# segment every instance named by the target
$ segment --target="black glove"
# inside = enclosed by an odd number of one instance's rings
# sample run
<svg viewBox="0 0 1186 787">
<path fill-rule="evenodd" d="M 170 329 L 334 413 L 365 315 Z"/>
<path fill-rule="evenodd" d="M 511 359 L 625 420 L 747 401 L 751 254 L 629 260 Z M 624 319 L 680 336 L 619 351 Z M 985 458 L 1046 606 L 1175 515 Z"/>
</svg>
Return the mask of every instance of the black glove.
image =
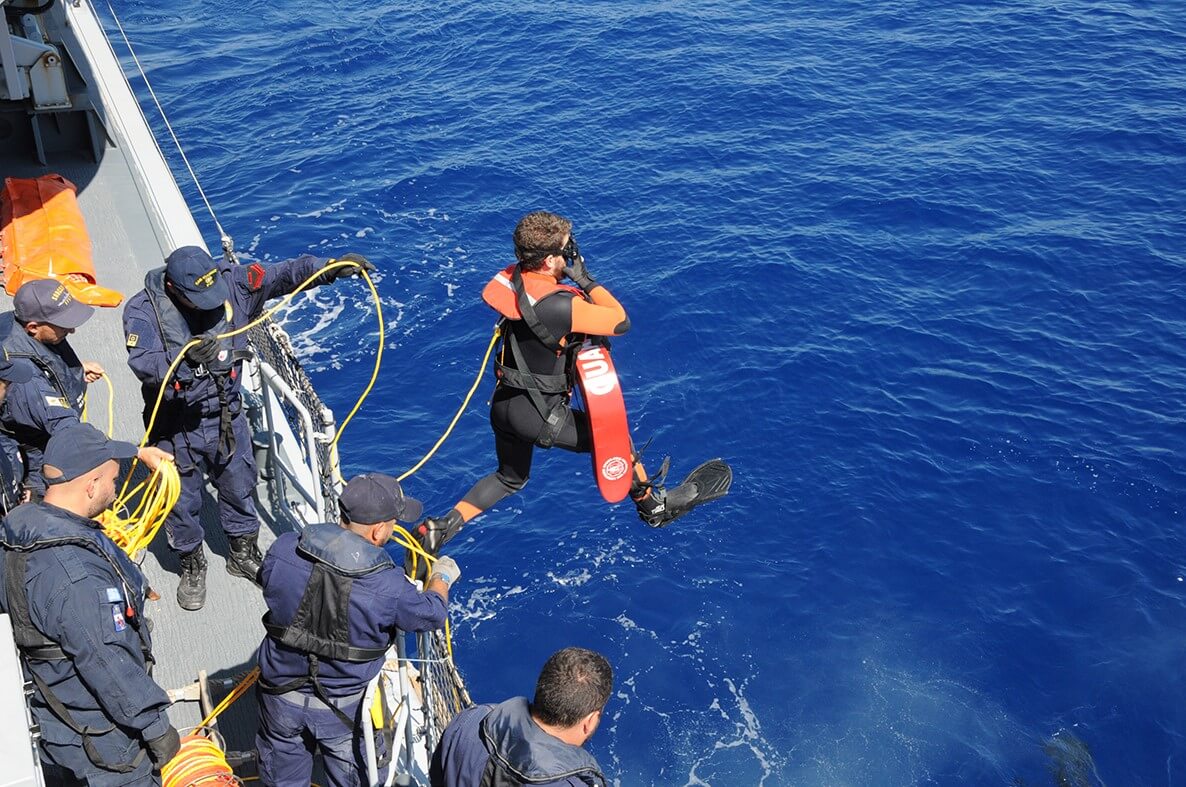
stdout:
<svg viewBox="0 0 1186 787">
<path fill-rule="evenodd" d="M 209 365 L 217 360 L 220 349 L 217 339 L 210 335 L 205 334 L 200 337 L 199 343 L 190 347 L 186 352 L 186 360 L 193 365 Z"/>
<path fill-rule="evenodd" d="M 358 265 L 343 266 L 335 268 L 324 275 L 321 280 L 321 284 L 327 284 L 342 278 L 358 275 L 361 271 L 365 271 L 368 275 L 373 273 L 377 270 L 376 266 L 361 254 L 353 253 L 348 253 L 329 261 L 330 263 L 339 262 L 352 262 Z"/>
<path fill-rule="evenodd" d="M 584 258 L 578 254 L 573 258 L 568 260 L 568 266 L 564 269 L 565 276 L 573 281 L 584 291 L 588 292 L 599 284 L 591 275 L 587 269 L 585 263 Z"/>
<path fill-rule="evenodd" d="M 158 771 L 175 757 L 179 751 L 181 746 L 179 733 L 174 727 L 170 726 L 165 734 L 146 742 L 147 753 L 154 766 L 154 770 Z"/>
</svg>

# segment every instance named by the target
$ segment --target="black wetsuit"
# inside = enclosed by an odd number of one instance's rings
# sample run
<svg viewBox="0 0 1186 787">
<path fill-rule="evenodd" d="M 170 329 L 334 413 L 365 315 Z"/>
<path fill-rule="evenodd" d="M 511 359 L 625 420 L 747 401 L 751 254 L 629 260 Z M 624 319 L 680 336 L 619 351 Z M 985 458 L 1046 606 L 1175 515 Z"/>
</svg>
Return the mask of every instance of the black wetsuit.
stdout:
<svg viewBox="0 0 1186 787">
<path fill-rule="evenodd" d="M 493 396 L 490 416 L 499 466 L 497 471 L 479 480 L 464 497 L 463 501 L 483 511 L 523 488 L 529 477 L 534 449 L 545 424 L 544 418 L 526 390 L 499 383 Z M 563 367 L 556 353 L 541 342 L 524 320 L 507 320 L 504 325 L 507 331 L 515 337 L 530 372 L 538 374 L 556 374 Z M 555 337 L 568 336 L 568 346 L 579 342 L 581 336 L 571 335 L 573 293 L 561 291 L 542 299 L 535 306 L 536 315 Z M 589 453 L 592 445 L 588 417 L 585 412 L 568 407 L 566 417 L 552 445 L 574 452 Z M 508 347 L 509 337 L 502 342 L 501 363 L 517 369 L 513 354 Z M 544 394 L 544 398 L 549 408 L 567 394 Z"/>
</svg>

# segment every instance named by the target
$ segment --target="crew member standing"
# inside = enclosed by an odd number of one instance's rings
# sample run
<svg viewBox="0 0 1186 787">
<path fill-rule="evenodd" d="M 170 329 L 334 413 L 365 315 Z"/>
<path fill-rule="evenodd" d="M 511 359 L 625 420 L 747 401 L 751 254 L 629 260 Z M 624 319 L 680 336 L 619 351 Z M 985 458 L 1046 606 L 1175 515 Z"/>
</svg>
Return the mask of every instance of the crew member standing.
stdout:
<svg viewBox="0 0 1186 787">
<path fill-rule="evenodd" d="M 189 349 L 167 385 L 149 440 L 176 455 L 181 484 L 181 497 L 166 522 L 169 545 L 180 557 L 181 575 L 176 598 L 184 610 L 199 610 L 205 603 L 207 563 L 203 548 L 204 532 L 199 520 L 205 471 L 209 473 L 218 495 L 219 522 L 230 540 L 227 572 L 256 582 L 262 556 L 256 543 L 259 525 L 252 496 L 257 476 L 250 433 L 240 394 L 243 359 L 247 357 L 247 336 L 242 333 L 229 339 L 216 338 L 250 323 L 261 315 L 268 300 L 293 292 L 301 283 L 331 261 L 307 255 L 271 265 L 216 263 L 204 249 L 189 245 L 169 254 L 165 266 L 148 272 L 144 289 L 128 300 L 123 317 L 129 365 L 141 382 L 147 425 L 168 369 L 185 345 L 197 337 L 202 341 Z M 319 285 L 375 267 L 361 255 L 347 254 L 336 260 L 356 263 L 325 272 Z"/>
<path fill-rule="evenodd" d="M 44 473 L 48 487 L 43 501 L 17 506 L 0 525 L 0 607 L 9 614 L 26 673 L 33 681 L 32 713 L 41 731 L 40 757 L 86 784 L 159 785 L 155 772 L 179 751 L 179 738 L 166 713 L 170 703 L 165 691 L 150 678 L 151 638 L 144 616 L 146 582 L 138 567 L 103 533 L 94 518 L 114 501 L 119 461 L 137 456 L 153 469 L 168 455 L 156 448 L 139 449 L 129 443 L 109 441 L 91 425 L 78 424 L 55 431 L 44 451 Z M 69 783 L 62 777 L 48 783 Z"/>
<path fill-rule="evenodd" d="M 5 438 L 0 438 L 0 507 L 4 514 L 16 507 L 22 500 L 24 496 L 22 485 L 24 473 L 23 464 L 18 445 L 15 441 Z M 33 372 L 29 365 L 12 363 L 0 357 L 0 410 L 10 387 L 14 384 L 27 383 L 33 378 Z"/>
<path fill-rule="evenodd" d="M 512 235 L 518 263 L 503 270 L 484 288 L 483 299 L 504 316 L 504 339 L 497 366 L 498 384 L 492 399 L 490 417 L 498 463 L 497 470 L 478 481 L 444 517 L 426 519 L 413 533 L 426 551 L 435 552 L 466 523 L 506 497 L 521 490 L 528 480 L 535 446 L 587 453 L 593 449 L 589 415 L 570 406 L 573 361 L 586 336 L 620 336 L 631 327 L 627 314 L 615 297 L 590 274 L 571 233 L 572 222 L 556 214 L 540 211 L 523 216 Z M 662 528 L 698 505 L 726 494 L 733 475 L 728 465 L 718 459 L 701 464 L 678 487 L 668 490 L 660 483 L 666 471 L 649 480 L 637 454 L 633 458 L 631 497 L 643 522 Z M 560 283 L 568 277 L 577 287 Z"/>
<path fill-rule="evenodd" d="M 429 776 L 432 787 L 476 787 L 529 784 L 538 787 L 605 787 L 606 781 L 595 759 L 583 747 L 598 727 L 603 710 L 612 690 L 613 671 L 605 657 L 591 650 L 571 646 L 555 653 L 543 665 L 531 704 L 522 696 L 494 705 L 479 705 L 462 711 L 449 723 L 432 757 Z"/>
<path fill-rule="evenodd" d="M 25 463 L 24 486 L 38 499 L 46 489 L 41 475 L 42 453 L 48 440 L 59 428 L 80 423 L 87 384 L 98 380 L 104 371 L 97 362 L 80 360 L 66 338 L 92 316 L 94 308 L 76 300 L 61 282 L 43 279 L 25 282 L 13 297 L 13 312 L 0 318 L 0 331 L 4 352 L 8 360 L 28 368 L 32 379 L 12 386 L 0 411 L 0 428 L 5 434 L 5 453 L 14 456 L 13 442 L 20 447 Z"/>
<path fill-rule="evenodd" d="M 267 633 L 259 649 L 259 729 L 257 740 L 261 784 L 288 787 L 308 787 L 312 772 L 314 742 L 324 757 L 327 782 L 335 787 L 351 787 L 363 782 L 366 772 L 360 737 L 356 735 L 362 697 L 369 682 L 379 673 L 387 651 L 399 631 L 427 631 L 444 627 L 449 586 L 460 577 L 456 562 L 446 557 L 437 558 L 425 592 L 418 592 L 382 547 L 390 540 L 396 520 L 415 521 L 422 513 L 421 503 L 405 496 L 396 479 L 382 474 L 364 474 L 349 481 L 340 496 L 341 523 L 308 525 L 301 533 L 283 533 L 268 551 L 261 573 L 267 608 L 264 623 Z"/>
</svg>

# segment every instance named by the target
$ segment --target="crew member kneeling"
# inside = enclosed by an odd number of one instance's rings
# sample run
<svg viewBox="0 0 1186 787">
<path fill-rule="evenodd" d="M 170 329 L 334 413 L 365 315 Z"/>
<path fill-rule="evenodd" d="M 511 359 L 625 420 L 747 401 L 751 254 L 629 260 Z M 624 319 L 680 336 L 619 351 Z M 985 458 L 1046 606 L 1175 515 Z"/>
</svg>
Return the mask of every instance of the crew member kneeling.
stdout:
<svg viewBox="0 0 1186 787">
<path fill-rule="evenodd" d="M 582 648 L 568 647 L 552 655 L 541 670 L 532 703 L 522 696 L 494 705 L 479 705 L 461 712 L 447 727 L 434 753 L 430 769 L 431 787 L 476 787 L 530 784 L 539 787 L 603 787 L 607 783 L 595 759 L 583 747 L 598 727 L 601 715 L 612 689 L 612 668 L 602 655 Z"/>
<path fill-rule="evenodd" d="M 366 776 L 361 740 L 356 734 L 362 697 L 369 682 L 379 673 L 387 651 L 399 631 L 427 631 L 444 627 L 449 586 L 460 576 L 455 561 L 443 556 L 436 561 L 425 592 L 418 592 L 384 550 L 397 520 L 412 522 L 422 514 L 421 503 L 405 496 L 395 478 L 380 474 L 364 474 L 351 480 L 340 495 L 341 524 L 317 524 L 280 536 L 267 553 L 260 572 L 268 611 L 263 621 L 268 634 L 258 650 L 260 672 L 258 752 L 262 784 L 308 787 L 314 759 L 306 741 L 315 741 L 324 758 L 327 782 L 335 787 L 357 786 Z"/>
<path fill-rule="evenodd" d="M 147 673 L 152 662 L 150 631 L 143 614 L 147 585 L 138 567 L 103 533 L 94 518 L 114 501 L 119 461 L 137 456 L 153 469 L 168 455 L 155 448 L 139 449 L 128 443 L 107 440 L 97 429 L 85 423 L 55 431 L 45 448 L 43 472 L 48 486 L 43 502 L 22 504 L 8 514 L 0 529 L 0 607 L 11 616 L 16 641 L 27 675 L 33 680 L 32 713 L 41 730 L 41 759 L 87 784 L 159 785 L 155 772 L 179 751 L 179 736 L 166 715 L 171 701 Z M 72 783 L 60 773 L 50 784 Z"/>
</svg>

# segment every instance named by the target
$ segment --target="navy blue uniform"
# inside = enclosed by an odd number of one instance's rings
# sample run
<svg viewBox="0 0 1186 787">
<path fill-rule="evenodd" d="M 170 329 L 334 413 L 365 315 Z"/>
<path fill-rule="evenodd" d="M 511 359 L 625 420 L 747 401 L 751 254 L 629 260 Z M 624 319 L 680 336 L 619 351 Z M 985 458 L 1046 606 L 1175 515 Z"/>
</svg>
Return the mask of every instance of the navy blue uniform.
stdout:
<svg viewBox="0 0 1186 787">
<path fill-rule="evenodd" d="M 146 654 L 152 643 L 142 616 L 146 583 L 139 569 L 90 520 L 46 503 L 30 503 L 15 508 L 0 526 L 0 607 L 12 615 L 14 600 L 6 591 L 12 559 L 27 555 L 23 600 L 28 606 L 28 619 L 39 633 L 60 647 L 65 658 L 24 658 L 26 673 L 50 688 L 53 696 L 66 708 L 76 727 L 90 727 L 90 754 L 84 749 L 84 738 L 52 709 L 38 684 L 31 701 L 34 718 L 42 730 L 42 758 L 73 773 L 90 785 L 157 785 L 143 744 L 169 732 L 168 696 L 148 675 Z M 129 770 L 122 774 L 96 764 L 94 754 L 107 766 L 123 766 Z"/>
<path fill-rule="evenodd" d="M 481 705 L 461 711 L 447 727 L 433 755 L 430 767 L 430 784 L 434 787 L 483 787 L 487 785 L 508 785 L 529 783 L 538 787 L 605 787 L 606 782 L 595 759 L 581 747 L 571 745 L 545 732 L 531 718 L 527 698 L 517 697 L 496 705 Z"/>
<path fill-rule="evenodd" d="M 333 524 L 317 524 L 279 537 L 266 554 L 260 573 L 268 612 L 264 623 L 269 632 L 259 647 L 260 687 L 260 724 L 257 741 L 263 785 L 309 785 L 314 742 L 323 751 L 328 783 L 336 787 L 358 784 L 362 773 L 361 742 L 345 719 L 358 720 L 360 699 L 369 682 L 382 670 L 383 654 L 400 631 L 427 631 L 444 627 L 447 603 L 435 592 L 419 593 L 385 551 L 350 531 Z M 353 651 L 354 658 L 310 657 L 310 648 L 324 653 Z M 320 692 L 309 677 L 311 660 L 316 662 Z"/>
<path fill-rule="evenodd" d="M 203 532 L 199 521 L 204 465 L 218 493 L 219 519 L 228 536 L 243 536 L 257 533 L 258 521 L 252 497 L 257 477 L 249 427 L 241 408 L 242 360 L 235 355 L 247 349 L 246 333 L 225 342 L 226 354 L 217 368 L 196 367 L 185 361 L 180 363 L 168 385 L 149 441 L 174 455 L 181 480 L 181 497 L 166 522 L 170 546 L 182 553 L 191 552 L 202 544 Z M 325 264 L 326 260 L 307 255 L 271 265 L 220 265 L 220 274 L 229 283 L 230 307 L 228 315 L 216 314 L 214 323 L 202 324 L 207 315 L 184 314 L 184 340 L 211 330 L 221 334 L 244 326 L 260 316 L 268 300 L 290 293 Z M 169 341 L 169 326 L 159 310 L 163 295 L 163 268 L 148 272 L 146 288 L 128 300 L 123 318 L 129 365 L 142 384 L 146 425 L 163 379 L 181 347 Z M 225 440 L 224 428 L 234 434 L 234 450 L 220 450 L 220 438 Z M 149 289 L 153 290 L 159 304 L 155 307 Z"/>
<path fill-rule="evenodd" d="M 86 385 L 81 361 L 65 339 L 56 344 L 45 344 L 29 336 L 24 326 L 15 319 L 14 312 L 0 314 L 0 339 L 6 355 L 12 363 L 26 365 L 34 370 L 34 377 L 27 382 L 10 384 L 6 398 L 0 409 L 0 427 L 7 434 L 0 443 L 0 449 L 15 472 L 19 474 L 21 466 L 18 444 L 23 454 L 27 470 L 25 484 L 39 495 L 45 492 L 45 484 L 41 474 L 42 454 L 50 436 L 60 428 L 79 423 L 84 401 Z"/>
</svg>

